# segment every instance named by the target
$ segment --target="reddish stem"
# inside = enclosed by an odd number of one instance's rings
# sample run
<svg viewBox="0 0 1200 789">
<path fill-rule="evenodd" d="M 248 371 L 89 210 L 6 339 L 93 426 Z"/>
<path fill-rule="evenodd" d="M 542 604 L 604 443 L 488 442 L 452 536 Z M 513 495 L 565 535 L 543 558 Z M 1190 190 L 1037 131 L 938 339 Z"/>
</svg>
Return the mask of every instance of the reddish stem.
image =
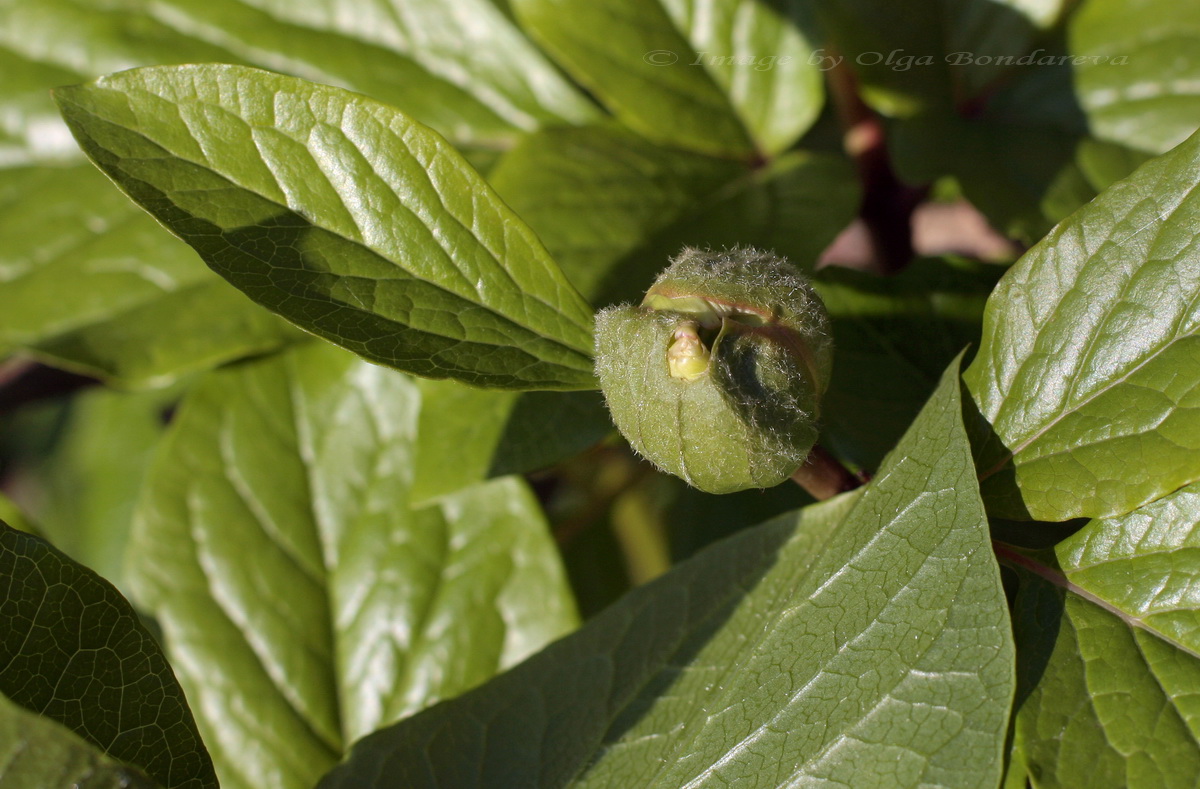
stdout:
<svg viewBox="0 0 1200 789">
<path fill-rule="evenodd" d="M 804 463 L 790 478 L 818 500 L 824 500 L 846 491 L 859 487 L 864 481 L 853 474 L 835 458 L 819 446 L 814 446 Z"/>
</svg>

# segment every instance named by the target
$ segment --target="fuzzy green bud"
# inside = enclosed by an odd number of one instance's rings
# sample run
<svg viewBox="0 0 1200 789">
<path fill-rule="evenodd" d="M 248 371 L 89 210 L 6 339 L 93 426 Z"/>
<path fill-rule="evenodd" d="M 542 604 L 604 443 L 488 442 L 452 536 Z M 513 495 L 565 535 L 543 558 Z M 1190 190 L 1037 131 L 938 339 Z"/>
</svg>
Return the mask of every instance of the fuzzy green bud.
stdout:
<svg viewBox="0 0 1200 789">
<path fill-rule="evenodd" d="M 745 248 L 716 252 L 685 249 L 657 279 L 639 306 L 623 305 L 606 309 L 597 316 L 597 373 L 615 424 L 635 449 L 658 467 L 709 493 L 725 493 L 780 484 L 800 467 L 816 440 L 820 401 L 830 379 L 832 352 L 828 316 L 819 298 L 796 267 L 776 255 Z"/>
</svg>

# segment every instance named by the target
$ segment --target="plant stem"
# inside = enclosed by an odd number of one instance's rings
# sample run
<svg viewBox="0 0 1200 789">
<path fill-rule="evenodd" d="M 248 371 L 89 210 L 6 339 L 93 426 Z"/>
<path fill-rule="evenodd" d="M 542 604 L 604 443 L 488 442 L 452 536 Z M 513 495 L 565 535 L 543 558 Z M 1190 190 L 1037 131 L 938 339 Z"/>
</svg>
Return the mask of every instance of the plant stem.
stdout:
<svg viewBox="0 0 1200 789">
<path fill-rule="evenodd" d="M 820 446 L 814 446 L 804 463 L 790 478 L 803 488 L 818 501 L 830 498 L 840 493 L 859 487 L 864 482 L 852 473 L 835 458 Z"/>
<path fill-rule="evenodd" d="M 927 187 L 915 187 L 902 183 L 892 168 L 883 121 L 862 99 L 856 77 L 850 68 L 840 65 L 827 73 L 830 94 L 844 132 L 844 144 L 849 155 L 855 160 L 863 190 L 863 197 L 859 215 L 871 238 L 877 265 L 881 273 L 890 274 L 898 272 L 908 265 L 915 256 L 912 235 L 912 216 L 918 205 L 924 201 L 928 191 Z"/>
</svg>

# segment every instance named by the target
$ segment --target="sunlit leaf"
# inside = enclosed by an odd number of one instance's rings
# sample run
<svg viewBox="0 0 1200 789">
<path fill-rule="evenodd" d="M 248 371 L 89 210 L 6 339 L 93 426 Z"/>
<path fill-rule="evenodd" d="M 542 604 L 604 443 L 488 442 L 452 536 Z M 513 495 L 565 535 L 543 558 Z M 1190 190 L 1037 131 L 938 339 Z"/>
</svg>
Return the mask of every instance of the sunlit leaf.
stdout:
<svg viewBox="0 0 1200 789">
<path fill-rule="evenodd" d="M 128 574 L 138 599 L 163 625 L 168 651 L 197 710 L 198 719 L 224 787 L 309 787 L 355 739 L 391 721 L 480 683 L 574 626 L 574 608 L 537 502 L 519 480 L 508 478 L 466 489 L 423 509 L 408 506 L 420 396 L 414 381 L 322 343 L 211 374 L 185 399 L 152 468 L 129 552 Z"/>
</svg>

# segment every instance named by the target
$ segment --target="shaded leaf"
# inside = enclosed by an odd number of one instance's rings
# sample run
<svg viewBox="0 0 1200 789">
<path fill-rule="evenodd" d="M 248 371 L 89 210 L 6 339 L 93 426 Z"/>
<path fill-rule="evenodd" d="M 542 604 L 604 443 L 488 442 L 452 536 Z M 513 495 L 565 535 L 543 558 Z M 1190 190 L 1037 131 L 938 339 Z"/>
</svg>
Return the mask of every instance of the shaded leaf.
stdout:
<svg viewBox="0 0 1200 789">
<path fill-rule="evenodd" d="M 886 115 L 903 116 L 952 108 L 956 103 L 969 101 L 1012 71 L 1013 60 L 1033 50 L 1039 36 L 1055 23 L 1065 4 L 1063 0 L 967 0 L 955 3 L 921 0 L 900 6 L 881 0 L 834 0 L 816 5 L 817 14 L 837 51 L 824 54 L 845 58 L 841 62 L 852 67 L 862 83 L 863 98 Z"/>
<path fill-rule="evenodd" d="M 1006 274 L 988 302 L 980 353 L 964 376 L 975 402 L 993 434 L 982 441 L 978 453 L 983 492 L 993 515 L 1053 520 L 1124 513 L 1200 477 L 1200 410 L 1196 409 L 1200 378 L 1200 310 L 1200 245 L 1196 229 L 1200 226 L 1200 134 L 1175 150 L 1149 162 L 1058 227 Z"/>
<path fill-rule="evenodd" d="M 0 692 L 23 707 L 62 724 L 115 759 L 137 765 L 165 787 L 216 787 L 213 765 L 198 734 L 184 695 L 156 641 L 142 626 L 130 604 L 108 583 L 38 538 L 0 524 Z"/>
<path fill-rule="evenodd" d="M 9 789 L 43 789 L 69 786 L 73 789 L 153 789 L 156 784 L 134 769 L 110 760 L 99 750 L 57 723 L 21 708 L 0 694 L 0 784 Z"/>
<path fill-rule="evenodd" d="M 150 458 L 165 427 L 163 415 L 179 397 L 179 388 L 127 394 L 95 387 L 76 394 L 69 400 L 51 452 L 21 477 L 21 487 L 32 491 L 27 504 L 43 535 L 66 554 L 123 589 L 123 558 L 135 505 Z"/>
<path fill-rule="evenodd" d="M 965 348 L 977 347 L 986 300 L 1002 271 L 999 267 L 945 259 L 917 260 L 895 276 L 884 277 L 833 266 L 819 269 L 812 281 L 830 313 L 836 345 L 833 376 L 822 406 L 822 445 L 863 468 L 873 470 L 901 437 L 936 386 L 944 367 Z"/>
<path fill-rule="evenodd" d="M 591 389 L 591 309 L 566 281 L 535 236 L 441 137 L 387 106 L 347 91 L 235 66 L 186 66 L 136 69 L 55 93 L 84 150 L 135 200 L 196 249 L 208 264 L 255 300 L 310 331 L 377 362 L 431 377 L 456 377 L 473 384 L 504 388 Z"/>
<path fill-rule="evenodd" d="M 301 333 L 251 302 L 204 267 L 191 250 L 167 234 L 155 222 L 115 190 L 90 164 L 61 168 L 25 168 L 0 172 L 0 311 L 0 347 L 22 348 L 45 362 L 134 386 L 152 385 L 242 356 L 268 351 L 301 337 Z"/>
<path fill-rule="evenodd" d="M 345 745 L 381 725 L 477 684 L 574 626 L 574 612 L 559 563 L 536 502 L 520 481 L 509 478 L 470 488 L 426 508 L 408 507 L 420 395 L 413 380 L 321 343 L 211 374 L 187 396 L 152 467 L 130 547 L 128 572 L 139 600 L 159 619 L 182 682 L 196 702 L 201 726 L 225 787 L 308 787 L 339 758 Z"/>
<path fill-rule="evenodd" d="M 1003 232 L 1032 244 L 1043 237 L 1055 224 L 1096 196 L 1103 188 L 1129 174 L 1146 156 L 1099 184 L 1091 182 L 1084 174 L 1082 160 L 1089 155 L 1085 147 L 1095 143 L 1071 131 L 1030 123 L 1005 121 L 989 116 L 977 119 L 922 117 L 895 124 L 892 145 L 898 172 L 910 183 L 928 183 L 950 174 L 962 188 L 963 195 L 985 215 L 991 224 Z"/>
<path fill-rule="evenodd" d="M 777 786 L 819 781 L 889 785 L 987 786 L 997 784 L 1012 687 L 1012 647 L 999 577 L 990 550 L 961 416 L 956 363 L 871 487 L 748 530 L 675 567 L 659 580 L 635 590 L 579 631 L 477 690 L 362 740 L 321 787 L 420 786 Z"/>
<path fill-rule="evenodd" d="M 1039 49 L 1035 63 L 1015 70 L 977 113 L 931 113 L 892 124 L 889 146 L 900 176 L 913 183 L 931 182 L 945 174 L 953 175 L 970 201 L 1000 230 L 1033 244 L 1058 223 L 1113 183 L 1129 175 L 1151 155 L 1129 147 L 1095 139 L 1074 92 L 1073 72 L 1065 46 Z"/>
<path fill-rule="evenodd" d="M 857 215 L 861 193 L 854 168 L 844 156 L 795 150 L 707 195 L 694 208 L 663 229 L 647 238 L 637 249 L 623 257 L 607 274 L 601 302 L 638 299 L 660 269 L 685 246 L 715 249 L 749 246 L 778 252 L 804 271 L 813 271 L 822 252 Z"/>
<path fill-rule="evenodd" d="M 492 477 L 534 471 L 564 459 L 591 446 L 614 429 L 599 392 L 552 393 L 548 392 L 518 393 L 476 389 L 449 381 L 419 381 L 422 401 L 418 433 L 417 462 L 410 495 L 415 505 Z"/>
<path fill-rule="evenodd" d="M 589 299 L 603 305 L 606 279 L 619 260 L 637 249 L 647 238 L 696 206 L 703 198 L 746 172 L 746 168 L 734 162 L 656 145 L 616 128 L 589 127 L 576 129 L 549 129 L 529 136 L 502 158 L 488 178 L 502 198 L 533 228 L 574 285 Z M 643 292 L 651 280 L 649 276 L 639 289 Z M 666 266 L 664 258 L 651 273 Z"/>
</svg>

